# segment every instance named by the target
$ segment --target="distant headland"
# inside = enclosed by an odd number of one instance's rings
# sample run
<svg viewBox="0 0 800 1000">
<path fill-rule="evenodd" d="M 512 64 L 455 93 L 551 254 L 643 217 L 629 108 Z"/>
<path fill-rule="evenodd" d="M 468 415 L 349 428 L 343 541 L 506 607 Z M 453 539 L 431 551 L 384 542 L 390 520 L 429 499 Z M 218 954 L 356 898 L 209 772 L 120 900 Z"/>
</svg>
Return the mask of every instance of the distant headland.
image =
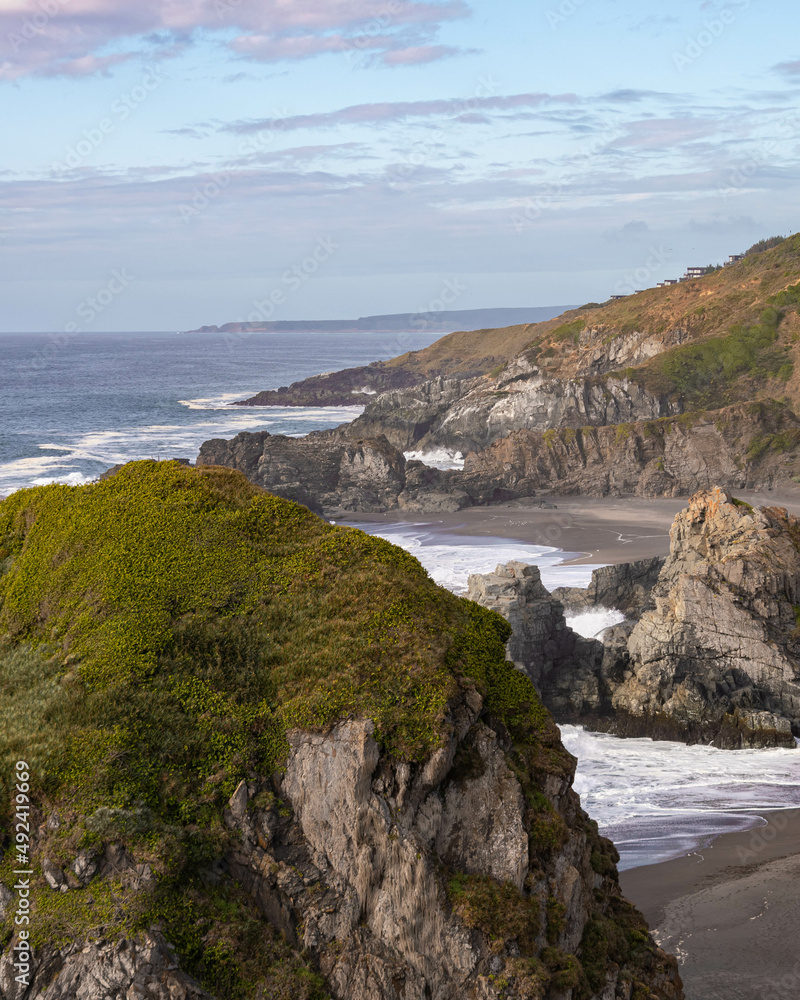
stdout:
<svg viewBox="0 0 800 1000">
<path fill-rule="evenodd" d="M 340 320 L 300 320 L 248 322 L 244 321 L 227 323 L 221 326 L 212 325 L 186 332 L 197 333 L 288 332 L 434 332 L 443 333 L 509 326 L 525 323 L 543 322 L 559 315 L 566 310 L 575 307 L 562 305 L 525 308 L 492 308 L 469 310 L 433 310 L 426 312 L 380 315 Z"/>
</svg>

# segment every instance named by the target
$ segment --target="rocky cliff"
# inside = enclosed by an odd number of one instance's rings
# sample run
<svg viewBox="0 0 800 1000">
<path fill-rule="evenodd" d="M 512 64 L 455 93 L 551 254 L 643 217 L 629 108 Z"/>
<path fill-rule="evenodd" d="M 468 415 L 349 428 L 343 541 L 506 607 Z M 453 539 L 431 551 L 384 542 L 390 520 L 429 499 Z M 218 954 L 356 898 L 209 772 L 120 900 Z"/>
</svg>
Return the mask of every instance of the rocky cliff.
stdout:
<svg viewBox="0 0 800 1000">
<path fill-rule="evenodd" d="M 470 579 L 470 597 L 506 615 L 515 632 L 508 652 L 534 682 L 543 699 L 559 721 L 574 721 L 617 734 L 709 743 L 726 748 L 749 746 L 795 746 L 794 736 L 800 736 L 800 521 L 779 508 L 750 508 L 719 488 L 694 495 L 671 529 L 671 551 L 648 597 L 648 578 L 656 567 L 642 567 L 641 575 L 628 567 L 594 579 L 594 598 L 602 590 L 606 606 L 633 606 L 640 619 L 606 631 L 602 644 L 580 640 L 565 627 L 562 604 L 540 586 L 537 575 L 512 564 L 488 576 Z M 567 591 L 566 599 L 581 597 Z"/>
<path fill-rule="evenodd" d="M 475 379 L 471 380 L 433 379 L 409 389 L 384 392 L 368 404 L 364 413 L 353 422 L 351 432 L 366 436 L 383 435 L 398 448 L 423 451 L 441 448 L 463 452 L 478 451 L 520 429 L 542 432 L 552 428 L 598 426 L 659 418 L 681 412 L 680 406 L 627 379 L 608 378 L 602 384 L 592 379 L 554 379 L 534 365 L 523 364 L 521 359 L 512 369 L 516 374 L 499 380 Z"/>
<path fill-rule="evenodd" d="M 553 591 L 551 596 L 572 610 L 583 610 L 591 608 L 617 609 L 630 617 L 639 617 L 644 610 L 649 610 L 654 604 L 652 593 L 665 562 L 665 557 L 654 557 L 634 562 L 602 567 L 593 570 L 589 586 L 585 588 L 562 587 Z"/>
<path fill-rule="evenodd" d="M 774 401 L 736 405 L 711 412 L 698 412 L 670 418 L 604 427 L 586 427 L 541 433 L 525 430 L 516 431 L 482 451 L 468 455 L 464 470 L 464 480 L 493 481 L 497 487 L 524 497 L 542 491 L 557 494 L 581 493 L 597 496 L 631 494 L 647 497 L 684 496 L 719 483 L 729 489 L 765 489 L 785 481 L 800 472 L 800 420 L 788 406 Z"/>
<path fill-rule="evenodd" d="M 142 461 L 123 467 L 102 482 L 81 488 L 53 486 L 15 493 L 0 504 L 0 747 L 3 831 L 10 831 L 13 776 L 24 760 L 26 780 L 14 793 L 30 800 L 24 823 L 31 843 L 4 835 L 0 865 L 0 997 L 4 1000 L 133 1000 L 137 998 L 335 1000 L 682 1000 L 675 963 L 654 946 L 642 917 L 619 893 L 613 845 L 601 838 L 571 788 L 575 764 L 529 680 L 504 658 L 510 628 L 501 617 L 435 586 L 413 557 L 379 539 L 331 526 L 296 504 L 268 495 L 231 470 Z M 21 886 L 16 872 L 22 864 L 33 872 Z"/>
<path fill-rule="evenodd" d="M 356 439 L 385 438 L 395 449 L 422 452 L 441 449 L 476 454 L 467 466 L 474 479 L 500 477 L 504 488 L 600 493 L 619 491 L 650 495 L 675 495 L 721 483 L 733 488 L 754 484 L 786 481 L 800 472 L 797 462 L 798 425 L 793 410 L 800 407 L 800 369 L 796 369 L 800 340 L 800 237 L 795 236 L 717 272 L 677 286 L 647 290 L 619 301 L 588 305 L 543 323 L 449 335 L 427 348 L 366 368 L 322 375 L 275 393 L 261 394 L 246 403 L 309 405 L 315 402 L 365 402 L 366 410 L 347 431 Z M 758 426 L 764 411 L 783 405 L 786 414 L 766 421 L 785 425 L 774 430 Z M 786 457 L 760 470 L 765 449 Z M 742 435 L 722 426 L 730 419 L 746 418 Z M 745 406 L 763 407 L 761 417 Z M 664 422 L 684 415 L 684 422 Z"/>
<path fill-rule="evenodd" d="M 780 744 L 794 747 L 793 733 L 800 736 L 800 633 L 797 614 L 800 607 L 800 521 L 780 508 L 750 508 L 719 488 L 694 495 L 671 529 L 671 551 L 654 590 L 655 609 L 643 614 L 621 651 L 611 650 L 603 672 L 609 679 L 610 702 L 618 719 L 613 728 L 620 732 L 684 732 L 690 740 L 730 746 Z"/>
<path fill-rule="evenodd" d="M 246 431 L 231 440 L 214 439 L 203 443 L 197 463 L 238 469 L 257 485 L 321 512 L 356 511 L 377 512 L 399 509 L 417 512 L 454 511 L 467 507 L 547 494 L 682 496 L 718 483 L 730 489 L 764 489 L 780 483 L 800 471 L 800 421 L 784 403 L 744 403 L 717 411 L 607 427 L 583 427 L 541 432 L 516 431 L 482 451 L 468 454 L 464 470 L 441 471 L 407 459 L 384 438 L 354 437 L 359 422 L 331 431 L 312 433 L 301 439 Z"/>
</svg>

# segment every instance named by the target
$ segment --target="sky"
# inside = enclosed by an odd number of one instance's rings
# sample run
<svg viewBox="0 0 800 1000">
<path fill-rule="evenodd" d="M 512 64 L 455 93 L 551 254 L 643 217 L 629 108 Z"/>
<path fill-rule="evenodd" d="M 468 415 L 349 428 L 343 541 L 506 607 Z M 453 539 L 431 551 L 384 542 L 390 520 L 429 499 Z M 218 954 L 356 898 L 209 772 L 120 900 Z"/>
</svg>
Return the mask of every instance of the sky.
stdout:
<svg viewBox="0 0 800 1000">
<path fill-rule="evenodd" d="M 800 202 L 800 5 L 790 0 L 452 0 L 0 0 L 0 331 L 172 330 L 246 319 L 333 319 L 394 312 L 581 304 L 679 276 L 687 266 L 720 262 L 763 237 L 797 231 Z"/>
</svg>

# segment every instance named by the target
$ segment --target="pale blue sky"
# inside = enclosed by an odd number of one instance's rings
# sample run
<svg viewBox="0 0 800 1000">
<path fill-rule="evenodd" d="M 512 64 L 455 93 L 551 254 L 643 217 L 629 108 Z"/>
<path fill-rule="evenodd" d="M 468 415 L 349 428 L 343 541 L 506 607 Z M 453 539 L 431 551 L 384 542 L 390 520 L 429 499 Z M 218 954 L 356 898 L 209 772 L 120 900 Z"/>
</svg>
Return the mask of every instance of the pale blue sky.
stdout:
<svg viewBox="0 0 800 1000">
<path fill-rule="evenodd" d="M 677 275 L 688 265 L 719 261 L 763 236 L 796 231 L 800 188 L 800 13 L 792 0 L 607 0 L 423 2 L 419 0 L 145 0 L 134 7 L 111 0 L 0 0 L 0 96 L 4 134 L 0 174 L 0 328 L 6 331 L 84 329 L 175 329 L 245 318 L 280 290 L 272 319 L 334 318 L 400 311 L 426 311 L 449 279 L 459 291 L 454 308 L 579 303 Z"/>
</svg>

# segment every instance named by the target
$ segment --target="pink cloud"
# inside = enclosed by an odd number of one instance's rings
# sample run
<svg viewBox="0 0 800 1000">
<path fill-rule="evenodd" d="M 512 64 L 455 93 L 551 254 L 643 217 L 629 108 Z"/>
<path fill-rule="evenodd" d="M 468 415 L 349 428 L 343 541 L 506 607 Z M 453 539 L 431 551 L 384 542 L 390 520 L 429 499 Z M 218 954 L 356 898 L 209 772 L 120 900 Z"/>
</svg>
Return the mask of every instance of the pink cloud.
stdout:
<svg viewBox="0 0 800 1000">
<path fill-rule="evenodd" d="M 391 66 L 418 64 L 426 63 L 457 54 L 459 50 L 451 47 L 439 45 L 424 45 L 384 52 L 383 62 Z"/>
<path fill-rule="evenodd" d="M 126 0 L 4 0 L 0 12 L 0 79 L 14 79 L 26 75 L 76 75 L 106 71 L 111 64 L 102 53 L 103 46 L 128 42 L 133 55 L 151 35 L 166 35 L 165 41 L 190 38 L 196 30 L 228 33 L 232 27 L 243 32 L 229 45 L 232 52 L 241 57 L 265 61 L 302 59 L 350 47 L 363 48 L 394 55 L 390 66 L 429 61 L 452 53 L 446 46 L 426 45 L 441 23 L 470 14 L 465 0 L 448 0 L 438 3 L 425 0 L 389 0 L 382 6 L 373 0 L 212 0 L 141 0 L 134 5 Z"/>
</svg>

